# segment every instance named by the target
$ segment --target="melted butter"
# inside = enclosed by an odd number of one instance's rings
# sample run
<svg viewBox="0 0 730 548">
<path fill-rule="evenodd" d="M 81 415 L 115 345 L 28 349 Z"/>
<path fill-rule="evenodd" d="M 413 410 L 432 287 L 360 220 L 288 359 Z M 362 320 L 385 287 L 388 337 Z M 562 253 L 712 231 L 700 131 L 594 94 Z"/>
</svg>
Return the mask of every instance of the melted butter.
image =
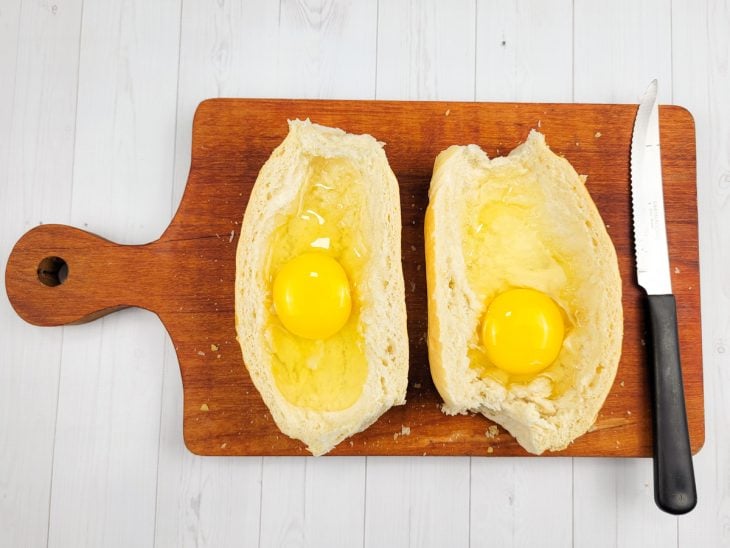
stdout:
<svg viewBox="0 0 730 548">
<path fill-rule="evenodd" d="M 367 375 L 363 335 L 360 329 L 360 315 L 364 304 L 361 285 L 364 267 L 368 257 L 368 247 L 362 230 L 370 221 L 366 219 L 365 196 L 359 182 L 360 174 L 346 159 L 313 157 L 293 211 L 282 217 L 271 239 L 268 269 L 269 286 L 267 295 L 270 314 L 267 326 L 266 339 L 271 351 L 273 376 L 278 389 L 287 401 L 294 405 L 320 411 L 335 411 L 349 408 L 360 397 Z M 325 340 L 307 340 L 296 336 L 285 329 L 274 312 L 271 303 L 271 284 L 276 273 L 283 264 L 302 253 L 316 249 L 328 253 L 341 264 L 348 276 L 352 300 L 352 312 L 345 326 L 333 336 Z"/>
<path fill-rule="evenodd" d="M 574 383 L 576 368 L 570 365 L 575 353 L 568 342 L 575 321 L 574 312 L 579 309 L 575 297 L 576 280 L 565 257 L 561 255 L 559 242 L 549 241 L 550 230 L 540 229 L 547 221 L 540 211 L 544 197 L 534 194 L 513 192 L 514 178 L 529 175 L 510 169 L 500 173 L 491 173 L 489 182 L 480 185 L 477 195 L 465 197 L 465 208 L 461 219 L 462 245 L 468 283 L 482 304 L 479 319 L 480 323 L 488 305 L 495 296 L 511 288 L 528 287 L 541 291 L 551 297 L 560 306 L 565 324 L 565 339 L 557 359 L 544 370 L 532 375 L 512 375 L 489 362 L 479 334 L 479 324 L 470 339 L 468 355 L 471 367 L 484 379 L 488 378 L 505 386 L 512 384 L 528 384 L 539 376 L 551 381 L 553 398 L 560 396 Z M 493 188 L 501 188 L 502 192 L 495 200 Z"/>
</svg>

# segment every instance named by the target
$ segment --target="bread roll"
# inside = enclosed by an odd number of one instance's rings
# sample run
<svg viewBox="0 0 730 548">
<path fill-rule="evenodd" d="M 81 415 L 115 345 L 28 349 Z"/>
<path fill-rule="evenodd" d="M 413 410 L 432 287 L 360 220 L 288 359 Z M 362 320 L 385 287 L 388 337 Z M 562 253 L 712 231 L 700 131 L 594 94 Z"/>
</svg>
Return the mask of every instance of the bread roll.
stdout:
<svg viewBox="0 0 730 548">
<path fill-rule="evenodd" d="M 623 331 L 620 278 L 615 250 L 602 220 L 586 188 L 585 178 L 578 175 L 568 161 L 550 151 L 542 134 L 533 130 L 526 141 L 507 156 L 490 159 L 477 145 L 453 146 L 439 154 L 435 162 L 425 221 L 425 243 L 428 296 L 428 346 L 431 372 L 437 388 L 444 400 L 443 411 L 447 414 L 478 412 L 507 429 L 530 454 L 564 449 L 593 425 L 615 378 L 620 356 Z M 565 323 L 565 335 L 554 363 L 542 371 L 531 375 L 511 375 L 494 366 L 485 355 L 480 330 L 489 304 L 496 296 L 512 288 L 530 288 L 547 295 L 558 305 Z"/>
<path fill-rule="evenodd" d="M 369 135 L 357 135 L 295 119 L 289 122 L 289 133 L 260 170 L 244 214 L 237 251 L 235 294 L 236 329 L 246 367 L 279 429 L 287 435 L 303 441 L 314 456 L 326 453 L 345 438 L 367 428 L 392 406 L 404 404 L 407 384 L 408 349 L 404 287 L 401 260 L 401 223 L 398 185 L 381 144 Z M 312 250 L 319 252 L 324 244 L 325 252 L 340 262 L 348 277 L 352 296 L 352 312 L 345 328 L 326 340 L 307 341 L 285 330 L 272 303 L 272 282 L 284 261 Z M 312 230 L 329 230 L 313 241 L 303 220 L 314 215 L 319 219 Z M 307 200 L 324 208 L 319 213 L 301 210 Z"/>
</svg>

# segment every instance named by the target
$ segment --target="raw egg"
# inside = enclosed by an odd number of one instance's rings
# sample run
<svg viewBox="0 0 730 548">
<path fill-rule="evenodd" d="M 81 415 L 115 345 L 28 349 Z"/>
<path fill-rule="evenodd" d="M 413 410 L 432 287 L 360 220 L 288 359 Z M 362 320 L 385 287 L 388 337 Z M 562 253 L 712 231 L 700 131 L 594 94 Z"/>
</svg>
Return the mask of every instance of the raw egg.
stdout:
<svg viewBox="0 0 730 548">
<path fill-rule="evenodd" d="M 509 373 L 517 375 L 534 374 L 544 369 L 553 363 L 559 354 L 564 336 L 564 323 L 559 307 L 550 297 L 539 291 L 528 288 L 516 288 L 501 293 L 494 298 L 488 306 L 482 325 L 481 338 L 488 358 L 493 364 Z"/>
<path fill-rule="evenodd" d="M 273 301 L 276 312 L 283 325 L 293 334 L 309 339 L 327 339 L 339 331 L 345 324 L 351 313 L 351 303 L 350 288 L 347 276 L 339 262 L 324 253 L 308 252 L 300 255 L 287 262 L 279 271 L 274 280 L 273 287 Z"/>
</svg>

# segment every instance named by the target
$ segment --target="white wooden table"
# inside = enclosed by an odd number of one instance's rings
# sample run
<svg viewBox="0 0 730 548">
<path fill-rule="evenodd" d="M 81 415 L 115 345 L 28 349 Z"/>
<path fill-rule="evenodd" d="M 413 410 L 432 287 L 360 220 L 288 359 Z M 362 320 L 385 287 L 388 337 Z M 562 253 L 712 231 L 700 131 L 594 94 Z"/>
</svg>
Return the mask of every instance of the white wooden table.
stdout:
<svg viewBox="0 0 730 548">
<path fill-rule="evenodd" d="M 146 243 L 163 232 L 179 202 L 189 168 L 192 115 L 199 100 L 214 96 L 616 102 L 636 102 L 652 77 L 659 77 L 661 102 L 685 105 L 696 119 L 707 443 L 695 460 L 700 504 L 690 515 L 678 518 L 662 513 L 654 505 L 650 459 L 437 458 L 199 458 L 183 447 L 181 383 L 174 351 L 157 317 L 140 310 L 127 310 L 86 325 L 43 329 L 24 324 L 0 296 L 0 547 L 203 546 L 591 546 L 730 546 L 730 311 L 730 6 L 728 1 L 655 0 L 598 2 L 587 0 L 330 1 L 178 0 L 0 0 L 0 267 L 20 234 L 42 222 L 73 224 L 121 243 Z"/>
</svg>

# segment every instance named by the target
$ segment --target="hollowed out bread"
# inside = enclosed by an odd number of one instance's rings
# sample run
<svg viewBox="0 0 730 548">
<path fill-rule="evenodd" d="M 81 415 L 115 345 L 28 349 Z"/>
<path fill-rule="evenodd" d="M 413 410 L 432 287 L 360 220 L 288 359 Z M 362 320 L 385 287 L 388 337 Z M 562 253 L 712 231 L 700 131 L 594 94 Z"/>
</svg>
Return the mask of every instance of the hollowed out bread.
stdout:
<svg viewBox="0 0 730 548">
<path fill-rule="evenodd" d="M 621 285 L 615 248 L 585 185 L 585 178 L 578 175 L 568 161 L 550 151 L 542 134 L 532 130 L 527 140 L 505 157 L 490 159 L 477 145 L 453 146 L 439 154 L 435 162 L 425 222 L 425 245 L 428 294 L 428 345 L 431 374 L 444 401 L 443 410 L 446 414 L 478 412 L 505 427 L 527 451 L 536 454 L 564 449 L 593 425 L 613 383 L 619 363 L 623 332 Z M 531 287 L 552 296 L 565 312 L 569 326 L 555 365 L 561 385 L 543 374 L 513 382 L 501 382 L 470 367 L 469 346 L 480 344 L 478 333 L 487 304 L 470 284 L 462 245 L 464 237 L 463 221 L 478 204 L 475 195 L 497 206 L 505 201 L 520 210 L 538 243 L 529 243 L 527 232 L 500 234 L 507 242 L 485 240 L 487 257 L 480 273 L 491 296 L 511 287 Z M 544 260 L 537 258 L 533 250 L 546 251 Z"/>
<path fill-rule="evenodd" d="M 289 122 L 289 133 L 263 166 L 254 185 L 244 216 L 237 251 L 235 293 L 235 322 L 244 360 L 252 380 L 281 431 L 289 436 L 303 441 L 314 455 L 326 453 L 344 439 L 367 428 L 392 406 L 404 404 L 407 384 L 408 348 L 404 286 L 401 262 L 401 220 L 398 184 L 385 155 L 382 144 L 369 135 L 357 135 L 295 119 Z M 362 231 L 369 237 L 370 253 L 362 274 L 358 290 L 363 304 L 359 324 L 367 365 L 367 372 L 361 395 L 351 407 L 335 411 L 319 411 L 294 405 L 282 396 L 273 377 L 271 351 L 266 335 L 267 323 L 274 313 L 271 307 L 271 283 L 267 275 L 270 237 L 284 216 L 294 211 L 313 158 L 344 158 L 358 175 L 352 183 L 358 185 L 364 194 Z"/>
</svg>

